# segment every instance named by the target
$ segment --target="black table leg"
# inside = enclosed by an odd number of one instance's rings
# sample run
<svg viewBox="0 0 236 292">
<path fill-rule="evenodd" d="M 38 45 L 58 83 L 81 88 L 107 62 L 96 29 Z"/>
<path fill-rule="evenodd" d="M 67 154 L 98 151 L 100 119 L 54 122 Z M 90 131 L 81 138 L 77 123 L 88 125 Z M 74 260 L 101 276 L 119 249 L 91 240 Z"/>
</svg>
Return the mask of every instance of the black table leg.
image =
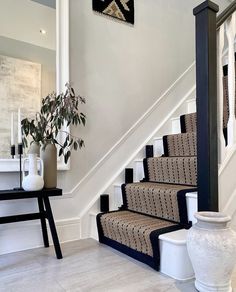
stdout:
<svg viewBox="0 0 236 292">
<path fill-rule="evenodd" d="M 41 219 L 42 236 L 43 234 L 44 245 L 45 247 L 49 247 L 49 243 L 47 229 L 45 216 L 45 212 L 43 203 L 43 199 L 40 197 L 38 197 L 38 201 L 39 211 L 41 216 L 40 221 Z"/>
<path fill-rule="evenodd" d="M 56 254 L 56 255 L 58 259 L 62 259 L 62 255 L 59 241 L 56 229 L 52 212 L 49 199 L 47 196 L 44 196 L 43 198 L 45 206 L 46 213 L 48 220 L 50 228 L 53 241 Z"/>
</svg>

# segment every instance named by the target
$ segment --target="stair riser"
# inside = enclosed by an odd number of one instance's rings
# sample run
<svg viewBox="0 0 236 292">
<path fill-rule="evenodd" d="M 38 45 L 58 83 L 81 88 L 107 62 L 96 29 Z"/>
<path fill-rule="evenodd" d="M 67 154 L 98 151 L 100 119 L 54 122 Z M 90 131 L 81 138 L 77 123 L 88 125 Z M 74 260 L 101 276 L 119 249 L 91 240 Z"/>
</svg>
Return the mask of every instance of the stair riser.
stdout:
<svg viewBox="0 0 236 292">
<path fill-rule="evenodd" d="M 191 220 L 192 224 L 195 224 L 197 222 L 196 217 L 195 219 L 194 215 L 198 210 L 197 196 L 197 192 L 193 192 L 193 193 L 186 194 L 186 200 L 187 206 L 188 218 L 190 222 Z"/>
<path fill-rule="evenodd" d="M 154 155 L 155 157 L 162 156 L 164 153 L 163 145 L 163 141 L 162 137 L 160 138 L 155 138 L 154 141 Z"/>
<path fill-rule="evenodd" d="M 188 114 L 196 112 L 196 101 L 197 100 L 193 99 L 191 100 L 190 100 L 186 102 L 187 104 L 187 113 L 190 113 Z"/>
<path fill-rule="evenodd" d="M 196 156 L 197 151 L 196 148 L 197 141 L 196 140 L 196 133 L 181 133 L 183 134 L 172 135 L 168 135 L 163 137 L 163 141 L 164 151 L 165 156 L 175 157 L 180 156 L 187 156 L 185 157 L 192 156 Z"/>
<path fill-rule="evenodd" d="M 135 177 L 134 175 L 135 182 L 138 182 L 144 178 L 143 162 L 142 160 L 140 161 L 136 161 L 135 164 Z"/>
<path fill-rule="evenodd" d="M 123 203 L 122 195 L 121 186 L 119 185 L 114 185 L 113 190 L 114 188 L 114 198 L 113 202 L 114 202 L 113 206 L 113 210 L 118 210 L 119 206 L 120 208 Z"/>
<path fill-rule="evenodd" d="M 172 121 L 171 122 L 172 134 L 177 134 L 181 132 L 180 125 L 180 119 L 178 118 L 174 118 L 170 120 Z"/>
<path fill-rule="evenodd" d="M 154 158 L 144 159 L 144 165 L 145 177 L 146 181 L 155 182 L 186 185 L 197 186 L 197 162 L 196 157 L 169 157 L 167 158 Z"/>
<path fill-rule="evenodd" d="M 160 239 L 159 244 L 160 242 L 160 255 L 161 253 L 160 260 L 160 272 L 169 276 L 179 281 L 185 281 L 194 278 L 194 273 L 191 262 L 188 255 L 186 244 L 178 244 L 177 240 L 176 243 L 171 243 L 164 240 Z"/>
<path fill-rule="evenodd" d="M 180 117 L 180 121 L 181 131 L 182 133 L 195 132 L 196 132 L 196 113 L 191 113 L 193 114 L 188 114 Z"/>
</svg>

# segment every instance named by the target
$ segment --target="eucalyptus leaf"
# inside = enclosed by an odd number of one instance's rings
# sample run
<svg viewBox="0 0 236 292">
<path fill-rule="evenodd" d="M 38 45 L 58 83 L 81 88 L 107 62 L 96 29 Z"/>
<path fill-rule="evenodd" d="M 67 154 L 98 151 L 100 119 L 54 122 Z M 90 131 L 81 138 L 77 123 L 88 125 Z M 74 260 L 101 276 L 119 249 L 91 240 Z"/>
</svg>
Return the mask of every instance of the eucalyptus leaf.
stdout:
<svg viewBox="0 0 236 292">
<path fill-rule="evenodd" d="M 23 142 L 26 146 L 28 142 L 26 137 L 30 136 L 33 140 L 33 141 L 38 142 L 45 147 L 47 140 L 51 140 L 51 143 L 55 144 L 60 146 L 59 155 L 64 157 L 66 164 L 71 155 L 70 149 L 76 150 L 84 145 L 84 141 L 77 137 L 72 136 L 69 132 L 65 132 L 63 127 L 65 123 L 65 125 L 70 126 L 71 124 L 76 126 L 81 123 L 85 127 L 86 120 L 86 116 L 81 112 L 79 112 L 79 103 L 85 103 L 85 99 L 77 94 L 76 96 L 74 89 L 69 85 L 71 84 L 66 84 L 66 92 L 58 95 L 54 92 L 53 92 L 42 99 L 41 108 L 39 112 L 35 114 L 35 119 L 23 119 L 21 123 L 23 136 Z M 63 132 L 64 141 L 57 141 L 57 136 L 61 133 L 59 132 Z"/>
</svg>

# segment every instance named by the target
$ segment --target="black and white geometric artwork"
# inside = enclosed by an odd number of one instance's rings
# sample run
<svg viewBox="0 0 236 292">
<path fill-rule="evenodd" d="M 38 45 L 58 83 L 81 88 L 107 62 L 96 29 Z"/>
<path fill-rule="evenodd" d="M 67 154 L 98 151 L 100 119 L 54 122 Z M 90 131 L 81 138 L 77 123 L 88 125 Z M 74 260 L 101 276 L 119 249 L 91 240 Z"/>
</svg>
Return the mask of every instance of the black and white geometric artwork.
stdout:
<svg viewBox="0 0 236 292">
<path fill-rule="evenodd" d="M 134 24 L 134 0 L 93 0 L 93 10 L 110 16 L 129 23 Z"/>
</svg>

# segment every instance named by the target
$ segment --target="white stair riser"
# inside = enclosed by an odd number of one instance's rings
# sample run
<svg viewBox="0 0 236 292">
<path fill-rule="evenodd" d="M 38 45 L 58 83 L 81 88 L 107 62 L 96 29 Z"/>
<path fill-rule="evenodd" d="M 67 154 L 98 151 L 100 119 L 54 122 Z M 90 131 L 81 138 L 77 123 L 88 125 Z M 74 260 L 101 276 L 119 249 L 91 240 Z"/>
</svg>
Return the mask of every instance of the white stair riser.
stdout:
<svg viewBox="0 0 236 292">
<path fill-rule="evenodd" d="M 171 120 L 172 134 L 177 134 L 181 132 L 180 123 L 180 119 L 179 117 L 177 118 L 172 118 Z"/>
<path fill-rule="evenodd" d="M 196 112 L 196 100 L 194 99 L 190 99 L 192 100 L 189 100 L 185 103 L 187 103 L 187 113 L 190 113 L 188 114 Z"/>
<path fill-rule="evenodd" d="M 121 186 L 119 185 L 114 185 L 114 201 L 113 199 L 114 205 L 114 210 L 118 210 L 119 206 L 120 208 L 123 203 L 122 195 Z M 113 195 L 112 193 L 111 196 Z"/>
<path fill-rule="evenodd" d="M 163 141 L 162 137 L 160 138 L 155 138 L 154 141 L 153 145 L 154 147 L 154 156 L 162 156 L 164 154 Z"/>
<path fill-rule="evenodd" d="M 183 229 L 176 231 L 167 233 L 160 235 L 159 239 L 160 253 L 160 271 L 165 274 L 177 280 L 184 281 L 190 279 L 194 277 L 194 272 L 188 254 L 187 250 L 186 241 L 188 231 Z"/>
<path fill-rule="evenodd" d="M 136 160 L 135 162 L 134 177 L 134 182 L 138 182 L 144 178 L 143 162 L 143 160 Z"/>
<path fill-rule="evenodd" d="M 91 213 L 90 216 L 90 220 L 89 224 L 90 224 L 89 228 L 90 232 L 90 237 L 96 240 L 98 240 L 98 234 L 97 227 L 96 218 L 96 214 Z"/>
<path fill-rule="evenodd" d="M 188 217 L 189 221 L 192 221 L 192 224 L 195 224 L 197 220 L 196 219 L 194 216 L 194 215 L 198 210 L 197 196 L 197 192 L 193 192 L 193 193 L 186 194 L 187 209 L 188 213 Z"/>
</svg>

